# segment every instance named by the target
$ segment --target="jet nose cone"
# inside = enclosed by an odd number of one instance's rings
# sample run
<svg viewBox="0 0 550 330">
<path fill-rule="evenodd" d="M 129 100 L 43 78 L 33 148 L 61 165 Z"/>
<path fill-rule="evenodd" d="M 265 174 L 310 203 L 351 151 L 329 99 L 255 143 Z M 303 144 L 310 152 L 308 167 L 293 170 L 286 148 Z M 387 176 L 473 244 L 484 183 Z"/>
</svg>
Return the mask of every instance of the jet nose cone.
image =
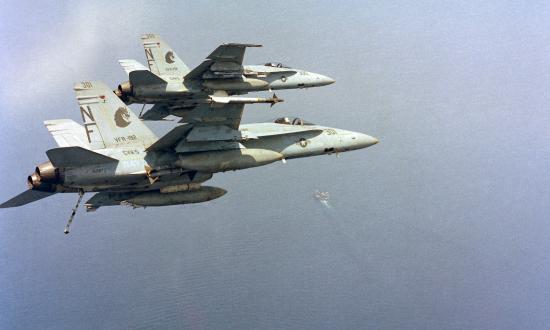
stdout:
<svg viewBox="0 0 550 330">
<path fill-rule="evenodd" d="M 316 73 L 308 72 L 305 78 L 307 81 L 305 85 L 307 86 L 305 87 L 316 87 L 323 86 L 331 84 L 335 82 L 335 80 L 327 76 L 322 75 Z"/>
<path fill-rule="evenodd" d="M 319 85 L 322 86 L 333 84 L 335 81 L 335 80 L 327 76 L 322 75 L 318 75 L 317 80 L 319 81 Z"/>
<path fill-rule="evenodd" d="M 364 148 L 369 147 L 378 143 L 380 141 L 376 138 L 365 134 L 357 133 L 357 134 L 355 138 L 355 143 L 356 148 Z"/>
</svg>

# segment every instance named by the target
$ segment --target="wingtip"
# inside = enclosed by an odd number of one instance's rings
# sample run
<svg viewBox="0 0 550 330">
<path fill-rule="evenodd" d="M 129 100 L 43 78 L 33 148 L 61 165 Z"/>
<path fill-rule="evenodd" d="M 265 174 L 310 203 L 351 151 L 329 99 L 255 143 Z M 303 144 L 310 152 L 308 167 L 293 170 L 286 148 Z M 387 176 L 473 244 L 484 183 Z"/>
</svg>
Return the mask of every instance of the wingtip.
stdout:
<svg viewBox="0 0 550 330">
<path fill-rule="evenodd" d="M 227 46 L 232 46 L 249 47 L 262 47 L 264 46 L 260 44 L 256 44 L 238 43 L 225 43 L 222 45 Z"/>
</svg>

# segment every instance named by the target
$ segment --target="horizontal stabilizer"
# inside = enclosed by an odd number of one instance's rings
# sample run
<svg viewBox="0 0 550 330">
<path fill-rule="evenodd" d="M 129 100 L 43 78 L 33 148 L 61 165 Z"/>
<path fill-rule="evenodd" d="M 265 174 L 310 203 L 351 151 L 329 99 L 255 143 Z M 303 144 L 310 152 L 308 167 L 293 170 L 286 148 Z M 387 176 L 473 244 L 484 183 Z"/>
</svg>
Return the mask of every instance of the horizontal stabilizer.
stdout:
<svg viewBox="0 0 550 330">
<path fill-rule="evenodd" d="M 56 148 L 48 150 L 46 153 L 53 166 L 58 167 L 75 167 L 99 164 L 118 162 L 118 160 L 92 151 L 78 147 L 66 147 L 62 148 Z"/>
<path fill-rule="evenodd" d="M 41 199 L 55 194 L 56 193 L 50 192 L 46 192 L 34 190 L 28 190 L 16 196 L 0 205 L 0 208 L 8 208 L 21 206 Z"/>
<path fill-rule="evenodd" d="M 164 85 L 168 83 L 163 79 L 151 72 L 147 70 L 139 70 L 137 71 L 133 71 L 129 73 L 129 79 L 131 84 L 135 87 L 147 86 L 156 85 Z"/>
<path fill-rule="evenodd" d="M 51 133 L 59 147 L 79 146 L 88 149 L 90 148 L 89 144 L 87 139 L 86 132 L 83 126 L 70 119 L 59 119 L 55 120 L 48 120 L 43 122 L 50 133 Z"/>
<path fill-rule="evenodd" d="M 137 61 L 133 59 L 122 59 L 118 61 L 128 75 L 132 72 L 135 71 L 148 71 L 147 67 L 144 66 L 144 65 Z"/>
</svg>

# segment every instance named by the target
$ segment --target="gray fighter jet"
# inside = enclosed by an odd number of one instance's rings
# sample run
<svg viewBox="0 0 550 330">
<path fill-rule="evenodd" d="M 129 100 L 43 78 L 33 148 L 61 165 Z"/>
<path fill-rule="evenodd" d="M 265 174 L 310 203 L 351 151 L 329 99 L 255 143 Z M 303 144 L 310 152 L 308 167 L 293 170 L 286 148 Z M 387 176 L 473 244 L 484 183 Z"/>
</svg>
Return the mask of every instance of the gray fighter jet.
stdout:
<svg viewBox="0 0 550 330">
<path fill-rule="evenodd" d="M 243 66 L 243 57 L 247 47 L 261 47 L 261 45 L 232 43 L 219 46 L 198 66 L 190 71 L 173 50 L 156 34 L 145 34 L 142 39 L 149 69 L 135 60 L 127 59 L 119 61 L 129 76 L 129 80 L 120 84 L 115 92 L 126 104 L 138 103 L 155 105 L 140 118 L 147 120 L 161 120 L 171 114 L 175 115 L 198 107 L 207 108 L 228 104 L 267 103 L 272 105 L 283 101 L 274 94 L 268 98 L 255 98 L 238 96 L 249 92 L 258 91 L 301 88 L 323 86 L 335 82 L 331 78 L 318 74 L 288 67 L 278 63 L 267 63 L 263 65 Z"/>
<path fill-rule="evenodd" d="M 227 192 L 223 189 L 201 185 L 215 173 L 231 170 L 240 170 L 295 158 L 337 153 L 368 147 L 376 144 L 379 140 L 364 134 L 316 125 L 297 119 L 282 118 L 270 123 L 240 124 L 244 104 L 228 104 L 221 108 L 215 108 L 208 114 L 209 118 L 177 126 L 161 138 L 157 138 L 147 127 L 104 83 L 85 81 L 74 86 L 84 124 L 83 126 L 69 119 L 49 120 L 44 123 L 60 147 L 46 151 L 49 161 L 38 165 L 33 173 L 27 179 L 29 190 L 0 205 L 0 208 L 17 207 L 57 193 L 76 193 L 80 195 L 66 228 L 66 234 L 84 192 L 98 192 L 84 204 L 88 212 L 104 206 L 127 205 L 135 207 L 158 206 L 203 202 L 218 198 Z"/>
</svg>

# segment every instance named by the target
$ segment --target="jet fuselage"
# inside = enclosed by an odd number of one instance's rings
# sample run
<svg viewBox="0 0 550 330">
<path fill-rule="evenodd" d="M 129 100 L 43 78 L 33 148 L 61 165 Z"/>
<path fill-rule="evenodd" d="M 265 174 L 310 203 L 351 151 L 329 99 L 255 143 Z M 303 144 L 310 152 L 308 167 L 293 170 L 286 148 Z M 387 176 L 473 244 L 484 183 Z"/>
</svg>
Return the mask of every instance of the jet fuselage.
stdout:
<svg viewBox="0 0 550 330">
<path fill-rule="evenodd" d="M 199 184 L 210 179 L 213 173 L 247 168 L 265 165 L 281 160 L 344 152 L 368 147 L 376 144 L 378 140 L 368 135 L 334 128 L 312 125 L 299 125 L 267 123 L 241 125 L 241 130 L 245 132 L 265 134 L 259 138 L 242 141 L 220 141 L 220 143 L 204 143 L 195 152 L 178 152 L 177 148 L 171 152 L 148 152 L 134 148 L 105 149 L 100 152 L 106 156 L 121 159 L 117 163 L 92 165 L 79 167 L 55 169 L 60 173 L 58 180 L 50 181 L 49 185 L 43 186 L 29 178 L 29 184 L 32 189 L 57 192 L 92 191 L 122 192 L 163 190 L 168 191 L 173 187 L 178 187 L 182 191 L 195 189 L 194 184 Z M 241 149 L 233 148 L 240 143 Z"/>
<path fill-rule="evenodd" d="M 323 75 L 302 70 L 257 65 L 255 66 L 245 66 L 243 74 L 227 76 L 210 77 L 200 80 L 195 79 L 189 80 L 178 79 L 156 84 L 140 85 L 134 85 L 129 81 L 120 84 L 115 92 L 126 104 L 138 103 L 147 104 L 192 102 L 199 103 L 210 102 L 209 95 L 222 91 L 228 95 L 241 95 L 246 93 L 270 90 L 295 89 L 325 86 L 334 83 L 333 79 Z M 268 99 L 264 101 L 251 101 L 241 103 L 273 103 Z"/>
</svg>

